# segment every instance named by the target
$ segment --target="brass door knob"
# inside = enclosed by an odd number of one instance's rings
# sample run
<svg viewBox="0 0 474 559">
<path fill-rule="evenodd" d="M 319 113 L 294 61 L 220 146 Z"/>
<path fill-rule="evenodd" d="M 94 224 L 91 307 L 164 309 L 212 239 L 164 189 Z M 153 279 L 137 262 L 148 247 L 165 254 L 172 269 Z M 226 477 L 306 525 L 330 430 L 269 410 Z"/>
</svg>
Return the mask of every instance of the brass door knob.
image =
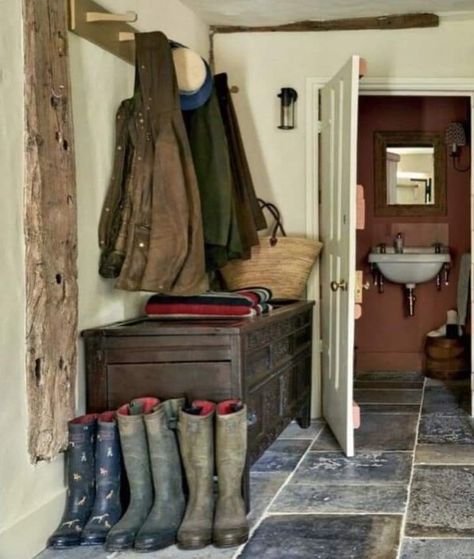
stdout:
<svg viewBox="0 0 474 559">
<path fill-rule="evenodd" d="M 332 291 L 336 292 L 339 289 L 343 291 L 347 291 L 348 285 L 347 287 L 347 282 L 344 280 L 340 280 L 339 282 L 335 281 L 333 281 L 330 283 L 330 287 Z"/>
</svg>

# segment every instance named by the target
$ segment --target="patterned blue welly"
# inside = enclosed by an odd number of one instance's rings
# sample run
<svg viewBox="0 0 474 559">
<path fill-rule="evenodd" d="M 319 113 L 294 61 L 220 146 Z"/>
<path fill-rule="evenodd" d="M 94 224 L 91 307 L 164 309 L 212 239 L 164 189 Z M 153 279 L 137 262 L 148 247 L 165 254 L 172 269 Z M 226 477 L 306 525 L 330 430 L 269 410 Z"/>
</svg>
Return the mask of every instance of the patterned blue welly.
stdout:
<svg viewBox="0 0 474 559">
<path fill-rule="evenodd" d="M 66 458 L 68 484 L 66 504 L 62 519 L 58 527 L 48 540 L 48 547 L 63 548 L 80 545 L 82 531 L 89 518 L 94 502 L 95 493 L 94 470 L 94 452 L 97 418 L 97 414 L 89 414 L 74 419 L 68 423 L 69 441 Z"/>
<path fill-rule="evenodd" d="M 105 412 L 98 417 L 95 456 L 95 469 L 96 491 L 95 501 L 90 518 L 82 532 L 81 545 L 98 545 L 103 544 L 109 531 L 118 521 L 122 514 L 122 510 L 120 498 L 121 468 L 121 452 L 115 412 Z"/>
</svg>

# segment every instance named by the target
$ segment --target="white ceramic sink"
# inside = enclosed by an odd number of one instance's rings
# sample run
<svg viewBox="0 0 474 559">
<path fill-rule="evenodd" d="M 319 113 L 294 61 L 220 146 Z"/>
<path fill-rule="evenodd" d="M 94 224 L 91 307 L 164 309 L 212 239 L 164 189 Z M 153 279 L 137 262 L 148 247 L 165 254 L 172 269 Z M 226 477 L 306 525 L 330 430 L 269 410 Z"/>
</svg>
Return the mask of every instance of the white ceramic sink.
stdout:
<svg viewBox="0 0 474 559">
<path fill-rule="evenodd" d="M 386 247 L 386 253 L 380 253 L 380 247 L 376 247 L 368 256 L 369 263 L 375 264 L 386 279 L 395 283 L 405 284 L 411 287 L 415 284 L 426 282 L 434 279 L 441 270 L 444 264 L 450 262 L 450 255 L 446 247 L 442 247 L 441 253 L 436 253 L 434 247 L 404 247 L 403 253 L 396 253 L 393 247 Z"/>
</svg>

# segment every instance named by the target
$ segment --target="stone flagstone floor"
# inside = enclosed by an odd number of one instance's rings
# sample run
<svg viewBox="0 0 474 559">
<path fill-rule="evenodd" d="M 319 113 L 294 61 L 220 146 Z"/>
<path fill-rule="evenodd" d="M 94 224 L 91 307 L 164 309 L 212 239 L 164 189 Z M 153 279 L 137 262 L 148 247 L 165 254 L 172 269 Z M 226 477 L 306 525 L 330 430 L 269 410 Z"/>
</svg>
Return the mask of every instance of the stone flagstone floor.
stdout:
<svg viewBox="0 0 474 559">
<path fill-rule="evenodd" d="M 251 538 L 241 549 L 219 550 L 211 547 L 198 551 L 181 551 L 173 547 L 146 555 L 133 552 L 111 553 L 92 548 L 77 548 L 61 552 L 46 550 L 36 559 L 127 559 L 148 557 L 152 559 L 343 559 L 474 559 L 474 421 L 468 413 L 470 390 L 466 382 L 445 383 L 425 379 L 417 373 L 358 373 L 355 384 L 355 398 L 361 406 L 362 426 L 355 434 L 356 456 L 349 459 L 344 456 L 327 426 L 321 421 L 314 421 L 309 429 L 304 430 L 292 423 L 254 466 L 251 478 L 252 510 L 250 514 Z"/>
</svg>

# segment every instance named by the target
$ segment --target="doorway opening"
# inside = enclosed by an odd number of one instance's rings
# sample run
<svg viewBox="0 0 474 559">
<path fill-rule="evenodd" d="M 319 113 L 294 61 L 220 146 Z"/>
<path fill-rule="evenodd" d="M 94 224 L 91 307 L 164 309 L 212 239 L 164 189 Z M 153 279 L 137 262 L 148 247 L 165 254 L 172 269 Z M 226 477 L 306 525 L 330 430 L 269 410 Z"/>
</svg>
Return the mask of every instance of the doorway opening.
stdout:
<svg viewBox="0 0 474 559">
<path fill-rule="evenodd" d="M 457 309 L 461 323 L 465 353 L 458 351 L 456 360 L 438 364 L 446 369 L 446 376 L 456 368 L 469 372 L 471 359 L 468 344 L 470 329 L 468 302 L 469 268 L 466 264 L 471 250 L 471 179 L 469 145 L 458 146 L 455 158 L 444 154 L 453 148 L 444 144 L 446 132 L 453 123 L 459 123 L 463 132 L 471 129 L 471 98 L 466 96 L 427 96 L 361 95 L 359 100 L 358 149 L 358 183 L 364 187 L 365 215 L 363 228 L 357 231 L 356 268 L 363 271 L 365 284 L 360 316 L 355 325 L 356 371 L 396 371 L 405 372 L 422 371 L 427 365 L 425 350 L 428 332 L 446 335 L 447 310 Z M 439 270 L 425 279 L 420 276 L 421 264 L 415 258 L 400 277 L 386 277 L 378 264 L 369 263 L 370 252 L 409 252 L 413 247 L 450 253 L 450 262 L 440 263 Z M 383 150 L 376 144 L 384 137 Z M 450 336 L 455 339 L 457 332 L 450 329 Z M 447 348 L 446 358 L 451 357 Z M 428 360 L 434 369 L 436 364 Z"/>
</svg>

